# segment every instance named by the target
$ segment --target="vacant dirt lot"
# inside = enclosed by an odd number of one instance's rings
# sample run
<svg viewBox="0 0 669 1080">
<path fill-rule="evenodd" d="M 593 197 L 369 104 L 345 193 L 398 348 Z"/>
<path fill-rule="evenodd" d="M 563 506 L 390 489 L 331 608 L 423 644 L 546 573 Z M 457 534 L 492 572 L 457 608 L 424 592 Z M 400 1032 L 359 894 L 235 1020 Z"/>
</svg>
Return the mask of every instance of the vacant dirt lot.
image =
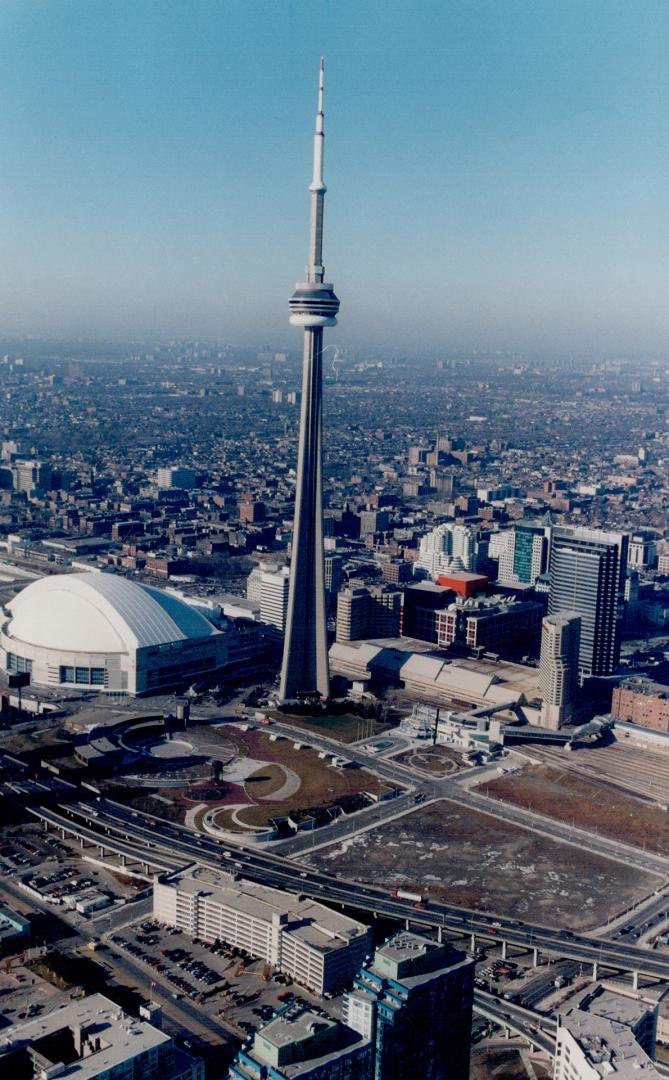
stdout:
<svg viewBox="0 0 669 1080">
<path fill-rule="evenodd" d="M 518 772 L 505 775 L 480 786 L 477 790 L 489 795 L 520 806 L 530 806 L 534 811 L 559 820 L 578 825 L 664 856 L 669 856 L 669 814 L 657 807 L 626 796 L 604 785 L 546 765 L 528 765 Z"/>
<path fill-rule="evenodd" d="M 547 765 L 561 771 L 578 774 L 584 779 L 615 789 L 622 789 L 628 796 L 639 798 L 644 801 L 665 804 L 669 804 L 669 750 L 637 746 L 627 732 L 615 742 L 596 746 L 583 747 L 568 753 L 561 748 L 543 745 L 532 747 L 531 756 L 535 763 Z M 639 734 L 634 735 L 638 738 L 644 738 Z"/>
<path fill-rule="evenodd" d="M 472 1050 L 470 1080 L 528 1080 L 529 1074 L 517 1049 L 502 1049 L 490 1047 Z M 552 1069 L 533 1058 L 532 1067 L 536 1078 L 552 1077 Z"/>
<path fill-rule="evenodd" d="M 280 723 L 284 723 L 313 732 L 344 743 L 350 743 L 362 739 L 372 740 L 391 728 L 394 723 L 387 723 L 376 719 L 362 718 L 354 714 L 346 713 L 339 715 L 307 716 L 295 715 L 276 710 L 269 710 L 269 714 Z"/>
<path fill-rule="evenodd" d="M 637 897 L 647 894 L 658 884 L 658 879 L 602 858 L 591 856 L 575 847 L 560 844 L 487 815 L 461 807 L 444 799 L 384 826 L 307 857 L 313 865 L 362 881 L 391 887 L 412 887 L 432 898 L 577 930 L 597 926 L 610 912 L 620 910 Z"/>
</svg>

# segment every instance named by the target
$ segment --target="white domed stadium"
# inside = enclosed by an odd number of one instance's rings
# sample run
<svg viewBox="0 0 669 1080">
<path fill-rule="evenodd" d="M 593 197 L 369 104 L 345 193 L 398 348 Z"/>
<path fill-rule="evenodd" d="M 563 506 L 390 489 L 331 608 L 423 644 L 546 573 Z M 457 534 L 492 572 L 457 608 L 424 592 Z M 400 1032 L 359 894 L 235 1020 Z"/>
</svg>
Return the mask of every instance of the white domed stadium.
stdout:
<svg viewBox="0 0 669 1080">
<path fill-rule="evenodd" d="M 5 606 L 5 616 L 0 633 L 0 662 L 7 672 L 30 672 L 31 682 L 39 686 L 126 693 L 132 696 L 158 692 L 224 667 L 226 659 L 226 636 L 200 612 L 169 593 L 107 573 L 58 574 L 32 582 Z"/>
</svg>

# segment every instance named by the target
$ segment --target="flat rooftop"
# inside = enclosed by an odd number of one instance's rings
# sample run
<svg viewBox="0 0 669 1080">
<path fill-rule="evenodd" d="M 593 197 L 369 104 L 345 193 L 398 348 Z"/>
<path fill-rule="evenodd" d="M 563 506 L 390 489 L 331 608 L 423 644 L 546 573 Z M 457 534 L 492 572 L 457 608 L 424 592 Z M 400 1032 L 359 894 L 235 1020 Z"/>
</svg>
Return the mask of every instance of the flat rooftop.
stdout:
<svg viewBox="0 0 669 1080">
<path fill-rule="evenodd" d="M 386 956 L 396 961 L 400 961 L 406 959 L 410 956 L 416 960 L 424 958 L 428 955 L 429 951 L 439 947 L 435 941 L 407 931 L 399 933 L 390 938 L 376 949 L 375 956 Z"/>
<path fill-rule="evenodd" d="M 370 1045 L 365 1038 L 344 1025 L 308 1009 L 299 1013 L 279 1016 L 260 1028 L 255 1037 L 253 1048 L 248 1055 L 241 1054 L 231 1069 L 231 1075 L 257 1080 L 258 1075 L 257 1063 L 260 1062 L 277 1070 L 274 1074 L 292 1078 L 317 1075 L 331 1064 L 334 1068 L 341 1067 L 341 1057 L 364 1050 Z"/>
<path fill-rule="evenodd" d="M 434 644 L 422 640 L 409 637 L 392 637 L 394 638 L 370 639 L 365 639 L 365 644 L 377 647 L 388 648 L 403 652 L 412 653 L 422 653 L 438 655 L 444 657 L 445 653 L 439 651 L 438 647 Z"/>
<path fill-rule="evenodd" d="M 376 948 L 373 959 L 368 967 L 373 974 L 379 977 L 393 980 L 410 989 L 432 980 L 440 974 L 473 963 L 467 955 L 447 944 L 440 944 L 433 940 L 408 931 L 400 931 Z"/>
<path fill-rule="evenodd" d="M 439 578 L 444 578 L 460 582 L 483 581 L 487 582 L 490 579 L 485 575 L 472 572 L 454 570 L 452 571 L 444 571 L 439 573 Z M 435 584 L 439 584 L 438 580 Z"/>
<path fill-rule="evenodd" d="M 8 940 L 19 935 L 27 935 L 30 931 L 30 921 L 10 908 L 4 905 L 0 905 L 0 941 Z"/>
<path fill-rule="evenodd" d="M 539 669 L 505 660 L 493 661 L 484 659 L 468 658 L 457 658 L 457 665 L 466 669 L 483 674 L 494 675 L 507 687 L 523 694 L 528 699 L 539 695 Z"/>
<path fill-rule="evenodd" d="M 172 876 L 163 883 L 190 895 L 204 895 L 220 905 L 270 924 L 277 915 L 283 919 L 282 928 L 299 937 L 316 950 L 328 953 L 346 946 L 353 940 L 367 933 L 368 928 L 363 924 L 310 899 L 304 898 L 246 880 L 237 880 L 230 874 L 207 867 L 197 866 Z"/>
<path fill-rule="evenodd" d="M 420 687 L 421 695 L 433 693 L 443 699 L 450 698 L 480 704 L 517 704 L 523 699 L 528 701 L 538 696 L 539 669 L 502 660 L 463 658 L 452 659 L 434 645 L 406 638 L 385 638 L 333 644 L 329 652 L 332 668 L 350 677 L 366 678 L 376 673 L 404 681 L 408 690 Z"/>
<path fill-rule="evenodd" d="M 67 1028 L 73 1031 L 80 1025 L 84 1030 L 84 1035 L 100 1045 L 100 1049 L 94 1049 L 84 1057 L 79 1057 L 68 1065 L 67 1076 L 77 1080 L 91 1079 L 106 1071 L 110 1071 L 132 1057 L 171 1042 L 169 1037 L 148 1023 L 127 1015 L 116 1005 L 102 994 L 95 994 L 78 1001 L 71 1002 L 42 1017 L 8 1027 L 0 1032 L 0 1065 L 4 1056 L 22 1050 L 39 1054 L 48 1059 L 48 1053 L 44 1046 L 44 1041 Z"/>
<path fill-rule="evenodd" d="M 601 1077 L 610 1077 L 616 1080 L 639 1080 L 640 1075 L 646 1080 L 660 1080 L 660 1074 L 656 1069 L 652 1061 L 638 1043 L 628 1026 L 581 1010 L 576 1010 L 563 1020 L 562 1027 L 567 1029 L 580 1046 L 595 1074 Z"/>
<path fill-rule="evenodd" d="M 261 1029 L 263 1038 L 278 1048 L 307 1040 L 312 1037 L 318 1028 L 326 1029 L 332 1029 L 336 1027 L 336 1021 L 322 1017 L 308 1010 L 294 1017 L 282 1016 L 276 1017 Z"/>
<path fill-rule="evenodd" d="M 649 678 L 642 676 L 628 676 L 622 680 L 620 684 L 623 689 L 629 690 L 635 693 L 651 696 L 669 697 L 669 687 L 665 684 L 659 683 Z"/>
<path fill-rule="evenodd" d="M 128 721 L 133 715 L 126 710 L 121 710 L 109 704 L 102 703 L 97 707 L 85 704 L 80 708 L 76 708 L 67 718 L 65 722 L 66 727 L 70 730 L 86 731 L 95 727 L 112 726 L 121 721 Z M 138 715 L 138 721 L 149 718 L 148 716 Z"/>
<path fill-rule="evenodd" d="M 570 1010 L 564 1014 L 567 1019 L 576 1011 L 584 1012 L 630 1026 L 634 1025 L 643 1017 L 646 1012 L 655 1008 L 656 1003 L 644 999 L 639 995 L 629 995 L 615 992 L 603 986 L 597 985 L 594 989 L 590 986 L 585 987 L 569 1000 Z"/>
</svg>

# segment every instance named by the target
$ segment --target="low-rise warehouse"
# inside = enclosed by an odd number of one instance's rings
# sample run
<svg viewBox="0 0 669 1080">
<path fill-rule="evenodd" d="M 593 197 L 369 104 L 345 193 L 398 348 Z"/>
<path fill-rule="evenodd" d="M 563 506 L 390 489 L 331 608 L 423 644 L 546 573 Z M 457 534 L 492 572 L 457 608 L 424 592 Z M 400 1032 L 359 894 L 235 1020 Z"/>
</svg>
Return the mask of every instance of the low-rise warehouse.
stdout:
<svg viewBox="0 0 669 1080">
<path fill-rule="evenodd" d="M 0 955 L 15 951 L 29 942 L 31 930 L 30 921 L 11 908 L 5 905 L 0 905 Z"/>
<path fill-rule="evenodd" d="M 351 680 L 379 680 L 401 685 L 408 691 L 435 704 L 449 704 L 455 701 L 464 705 L 519 707 L 538 696 L 538 672 L 534 669 L 506 662 L 462 660 L 453 661 L 431 652 L 410 650 L 391 640 L 374 642 L 336 643 L 331 646 L 329 654 L 332 671 Z"/>
</svg>

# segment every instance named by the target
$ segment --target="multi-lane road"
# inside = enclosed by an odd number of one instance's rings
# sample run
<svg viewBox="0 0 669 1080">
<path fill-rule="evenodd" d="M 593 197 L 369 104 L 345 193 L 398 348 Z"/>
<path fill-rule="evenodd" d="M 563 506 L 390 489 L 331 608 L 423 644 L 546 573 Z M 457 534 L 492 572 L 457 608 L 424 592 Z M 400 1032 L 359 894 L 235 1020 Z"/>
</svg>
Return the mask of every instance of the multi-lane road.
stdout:
<svg viewBox="0 0 669 1080">
<path fill-rule="evenodd" d="M 554 1057 L 557 1031 L 557 1022 L 553 1017 L 541 1014 L 533 1010 L 512 1003 L 476 988 L 474 992 L 474 1010 L 503 1028 L 507 1028 L 525 1039 L 532 1045 Z"/>
<path fill-rule="evenodd" d="M 324 735 L 310 731 L 302 731 L 275 721 L 271 727 L 272 733 L 338 757 L 344 756 L 358 766 L 366 768 L 397 788 L 409 788 L 408 793 L 352 816 L 343 816 L 319 831 L 319 835 L 302 834 L 273 845 L 275 850 L 290 857 L 305 853 L 317 844 L 328 844 L 347 838 L 358 829 L 374 825 L 414 808 L 417 793 L 424 799 L 448 799 L 470 809 L 485 813 L 558 842 L 575 846 L 596 856 L 612 859 L 643 872 L 656 874 L 664 880 L 669 880 L 669 859 L 614 839 L 590 832 L 584 828 L 549 818 L 532 810 L 494 799 L 470 788 L 470 772 L 448 777 L 421 777 L 415 770 L 388 757 L 373 754 L 358 745 L 343 745 Z"/>
<path fill-rule="evenodd" d="M 643 914 L 630 913 L 618 926 L 602 932 L 602 936 L 581 935 L 444 904 L 416 905 L 389 895 L 385 891 L 320 872 L 283 855 L 225 845 L 218 840 L 85 791 L 85 797 L 53 804 L 54 795 L 62 794 L 59 786 L 46 777 L 41 781 L 19 780 L 3 791 L 7 796 L 24 796 L 25 807 L 46 824 L 130 862 L 143 864 L 147 870 L 169 873 L 195 862 L 207 864 L 271 887 L 304 894 L 329 904 L 465 937 L 469 941 L 499 941 L 553 956 L 612 970 L 629 972 L 669 981 L 669 957 L 639 946 L 618 935 L 621 927 L 636 920 L 637 927 L 651 923 L 669 909 L 669 898 L 662 894 L 644 906 Z M 555 1051 L 556 1019 L 479 990 L 475 991 L 475 1011 L 524 1038 L 531 1045 L 553 1056 Z M 115 957 L 121 967 L 127 958 Z"/>
<path fill-rule="evenodd" d="M 152 969 L 144 967 L 141 962 L 116 946 L 107 935 L 105 939 L 106 951 L 99 959 L 100 965 L 108 968 L 111 976 L 135 986 L 146 987 L 151 982 L 151 997 L 164 1008 L 173 1027 L 185 1037 L 196 1033 L 212 1044 L 229 1041 L 235 1042 L 238 1038 L 225 1024 L 184 997 L 175 1000 L 173 994 L 156 979 Z M 99 935 L 100 929 L 98 924 L 89 925 L 75 914 L 67 912 L 62 917 L 82 944 L 90 942 Z M 11 901 L 26 903 L 26 895 L 10 880 L 4 879 L 2 883 L 2 894 Z M 47 903 L 31 895 L 30 904 L 47 913 L 52 914 L 52 907 Z M 141 902 L 129 905 L 133 918 L 139 918 L 146 910 Z M 126 920 L 131 917 L 129 908 L 125 908 L 118 914 L 125 914 Z M 76 947 L 73 941 L 68 940 L 69 948 Z"/>
<path fill-rule="evenodd" d="M 557 1022 L 555 1018 L 509 1002 L 477 989 L 474 993 L 474 1011 L 494 1022 L 500 1027 L 519 1036 L 533 1047 L 544 1052 L 554 1059 L 557 1035 Z M 653 1064 L 656 1072 L 663 1076 L 669 1077 L 669 1065 L 654 1059 Z"/>
<path fill-rule="evenodd" d="M 431 903 L 424 907 L 392 897 L 382 890 L 321 872 L 274 854 L 254 850 L 226 848 L 221 842 L 159 818 L 148 816 L 106 799 L 91 798 L 54 807 L 29 804 L 28 809 L 48 824 L 90 843 L 158 870 L 168 870 L 194 862 L 209 864 L 269 886 L 303 894 L 327 903 L 443 931 L 501 941 L 524 948 L 589 964 L 669 980 L 669 957 L 620 940 L 607 940 L 444 904 Z"/>
</svg>

